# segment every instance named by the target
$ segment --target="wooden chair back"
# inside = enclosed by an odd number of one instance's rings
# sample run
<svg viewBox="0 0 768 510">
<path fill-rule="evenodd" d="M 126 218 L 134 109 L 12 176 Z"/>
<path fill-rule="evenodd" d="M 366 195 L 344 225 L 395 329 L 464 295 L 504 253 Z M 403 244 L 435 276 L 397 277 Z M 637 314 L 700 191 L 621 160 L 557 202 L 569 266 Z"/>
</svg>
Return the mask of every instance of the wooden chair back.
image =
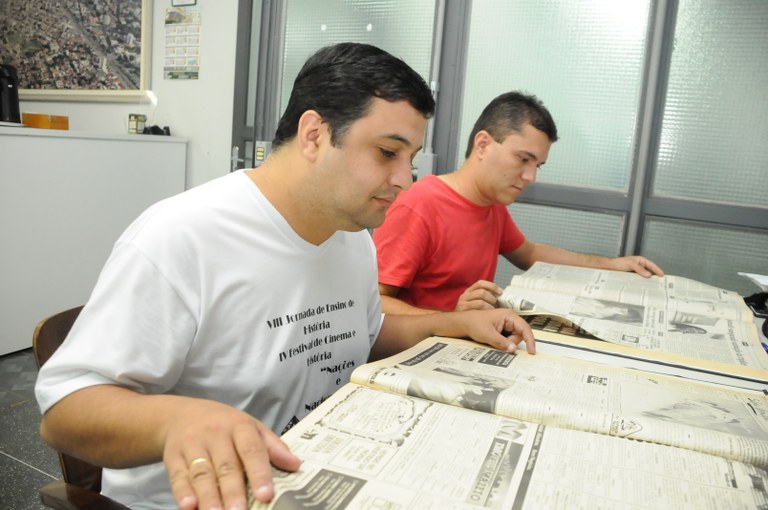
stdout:
<svg viewBox="0 0 768 510">
<path fill-rule="evenodd" d="M 63 342 L 83 307 L 80 306 L 58 313 L 41 321 L 35 329 L 33 336 L 33 349 L 38 369 L 48 360 Z M 64 481 L 88 490 L 99 492 L 101 488 L 101 468 L 66 454 L 59 453 L 59 460 Z"/>
</svg>

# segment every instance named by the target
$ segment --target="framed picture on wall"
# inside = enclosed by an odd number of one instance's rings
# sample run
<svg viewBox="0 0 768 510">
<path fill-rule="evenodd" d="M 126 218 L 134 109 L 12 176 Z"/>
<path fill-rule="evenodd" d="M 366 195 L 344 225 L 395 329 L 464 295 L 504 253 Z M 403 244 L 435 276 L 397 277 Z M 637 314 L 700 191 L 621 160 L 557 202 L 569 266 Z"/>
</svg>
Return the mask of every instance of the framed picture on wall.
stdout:
<svg viewBox="0 0 768 510">
<path fill-rule="evenodd" d="M 151 0 L 41 0 L 32 2 L 19 0 L 7 2 L 0 11 L 0 63 L 14 65 L 19 78 L 19 95 L 21 100 L 30 100 L 135 102 L 145 98 L 149 82 L 149 67 L 151 24 Z"/>
</svg>

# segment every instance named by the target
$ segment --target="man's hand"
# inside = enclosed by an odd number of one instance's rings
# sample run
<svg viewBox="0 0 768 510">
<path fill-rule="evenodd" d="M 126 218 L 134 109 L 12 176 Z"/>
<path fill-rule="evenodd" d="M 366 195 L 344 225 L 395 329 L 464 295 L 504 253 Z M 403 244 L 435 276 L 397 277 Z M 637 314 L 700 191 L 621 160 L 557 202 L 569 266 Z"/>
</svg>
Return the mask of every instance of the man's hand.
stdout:
<svg viewBox="0 0 768 510">
<path fill-rule="evenodd" d="M 466 325 L 469 338 L 507 352 L 515 352 L 521 342 L 525 343 L 527 352 L 535 355 L 535 340 L 529 324 L 520 316 L 508 309 L 499 308 L 492 310 L 459 312 L 467 316 Z"/>
<path fill-rule="evenodd" d="M 455 307 L 455 311 L 480 310 L 489 310 L 496 308 L 497 298 L 504 290 L 495 283 L 483 280 L 479 280 L 468 288 L 461 294 Z"/>
<path fill-rule="evenodd" d="M 283 470 L 294 471 L 299 468 L 301 461 L 289 451 L 288 447 L 264 424 L 245 413 L 226 405 L 211 401 L 193 399 L 179 415 L 179 419 L 169 427 L 165 434 L 164 460 L 169 476 L 172 491 L 180 510 L 237 509 L 247 510 L 246 480 L 250 483 L 255 499 L 267 503 L 274 495 L 271 473 L 271 464 Z"/>
<path fill-rule="evenodd" d="M 449 312 L 420 315 L 407 315 L 385 314 L 381 326 L 378 337 L 372 349 L 371 359 L 376 360 L 398 353 L 415 345 L 422 340 L 431 336 L 440 336 L 456 338 L 468 338 L 506 352 L 515 352 L 521 342 L 525 342 L 528 353 L 535 354 L 535 340 L 529 324 L 521 317 L 509 309 L 496 308 L 491 310 L 474 310 L 458 312 Z"/>
<path fill-rule="evenodd" d="M 256 499 L 265 502 L 273 497 L 271 465 L 286 471 L 296 471 L 302 463 L 269 428 L 248 414 L 225 404 L 209 400 L 175 395 L 142 394 L 120 386 L 105 384 L 83 388 L 67 396 L 46 411 L 41 424 L 41 436 L 54 449 L 76 456 L 93 464 L 118 469 L 134 467 L 164 460 L 174 497 L 181 510 L 246 509 L 246 479 L 250 484 Z"/>
<path fill-rule="evenodd" d="M 628 256 L 611 259 L 611 269 L 620 271 L 635 272 L 645 277 L 649 277 L 654 275 L 659 276 L 664 276 L 664 272 L 660 267 L 650 260 L 641 256 Z"/>
</svg>

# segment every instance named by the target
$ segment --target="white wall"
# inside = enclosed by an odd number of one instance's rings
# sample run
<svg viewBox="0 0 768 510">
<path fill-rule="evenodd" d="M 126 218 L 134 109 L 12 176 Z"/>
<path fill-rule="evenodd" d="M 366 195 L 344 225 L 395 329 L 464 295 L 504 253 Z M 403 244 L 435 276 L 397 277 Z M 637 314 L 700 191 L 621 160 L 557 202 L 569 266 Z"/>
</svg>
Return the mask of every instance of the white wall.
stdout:
<svg viewBox="0 0 768 510">
<path fill-rule="evenodd" d="M 237 2 L 216 0 L 196 0 L 201 13 L 200 70 L 199 80 L 164 80 L 163 75 L 164 33 L 164 13 L 171 5 L 171 0 L 154 0 L 152 15 L 152 40 L 150 89 L 157 98 L 156 105 L 145 103 L 53 102 L 45 101 L 21 101 L 21 111 L 63 115 L 69 116 L 70 130 L 75 131 L 127 134 L 128 116 L 130 112 L 148 115 L 147 125 L 169 126 L 172 135 L 188 139 L 187 158 L 187 187 L 192 187 L 229 172 L 232 131 L 232 116 L 237 19 Z"/>
</svg>

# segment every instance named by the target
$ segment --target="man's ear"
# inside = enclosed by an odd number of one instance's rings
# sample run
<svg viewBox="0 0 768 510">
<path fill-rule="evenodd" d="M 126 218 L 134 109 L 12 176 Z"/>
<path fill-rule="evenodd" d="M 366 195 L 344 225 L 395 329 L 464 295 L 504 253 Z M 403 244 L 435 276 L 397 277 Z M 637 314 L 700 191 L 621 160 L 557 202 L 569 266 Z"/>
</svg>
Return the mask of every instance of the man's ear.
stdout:
<svg viewBox="0 0 768 510">
<path fill-rule="evenodd" d="M 493 143 L 495 143 L 495 141 L 491 135 L 485 130 L 481 130 L 476 133 L 473 143 L 474 144 L 473 153 L 477 155 L 481 159 L 485 156 L 488 147 Z"/>
<path fill-rule="evenodd" d="M 319 113 L 313 110 L 307 110 L 301 116 L 298 123 L 297 140 L 301 154 L 310 161 L 314 162 L 318 155 L 322 142 L 323 137 L 329 137 L 328 126 Z"/>
</svg>

